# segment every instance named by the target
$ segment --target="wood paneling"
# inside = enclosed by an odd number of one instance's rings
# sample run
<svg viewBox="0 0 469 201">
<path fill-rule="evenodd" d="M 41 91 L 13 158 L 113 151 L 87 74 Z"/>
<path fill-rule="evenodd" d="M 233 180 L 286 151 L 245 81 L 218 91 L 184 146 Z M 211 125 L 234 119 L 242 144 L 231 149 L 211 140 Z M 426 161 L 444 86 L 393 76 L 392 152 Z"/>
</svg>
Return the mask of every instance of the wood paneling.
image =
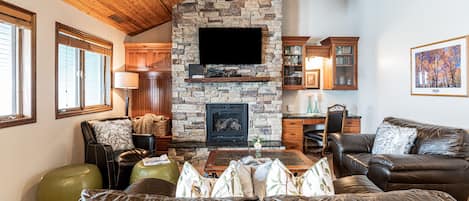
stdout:
<svg viewBox="0 0 469 201">
<path fill-rule="evenodd" d="M 183 0 L 63 0 L 67 3 L 75 7 L 81 11 L 102 21 L 130 35 L 135 35 L 167 22 L 171 20 L 172 7 Z"/>
<path fill-rule="evenodd" d="M 131 115 L 134 117 L 143 115 L 147 113 L 159 114 L 164 115 L 171 118 L 172 96 L 171 88 L 172 88 L 171 72 L 139 72 L 139 89 L 135 90 L 132 90 L 132 96 Z"/>
</svg>

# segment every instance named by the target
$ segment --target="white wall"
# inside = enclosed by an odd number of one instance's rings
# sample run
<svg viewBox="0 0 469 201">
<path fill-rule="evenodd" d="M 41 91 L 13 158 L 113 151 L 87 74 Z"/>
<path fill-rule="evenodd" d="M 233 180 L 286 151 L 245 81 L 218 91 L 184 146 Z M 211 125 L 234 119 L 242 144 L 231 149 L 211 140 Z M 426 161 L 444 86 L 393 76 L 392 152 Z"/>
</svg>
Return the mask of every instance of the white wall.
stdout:
<svg viewBox="0 0 469 201">
<path fill-rule="evenodd" d="M 101 37 L 114 43 L 114 52 L 113 61 L 114 69 L 124 66 L 124 52 L 123 43 L 125 34 L 88 16 L 60 0 L 9 0 L 7 1 L 37 13 L 37 123 L 9 128 L 0 129 L 0 158 L 2 162 L 0 169 L 0 201 L 25 201 L 34 200 L 37 185 L 41 177 L 48 171 L 54 168 L 73 163 L 83 163 L 83 142 L 79 123 L 83 120 L 109 116 L 123 113 L 123 101 L 120 94 L 114 93 L 114 111 L 57 120 L 55 120 L 54 106 L 55 32 L 55 21 L 60 22 Z"/>
<path fill-rule="evenodd" d="M 284 15 L 283 24 L 283 35 L 290 36 L 310 36 L 309 44 L 316 44 L 321 40 L 331 36 L 355 36 L 355 29 L 353 17 L 356 16 L 350 14 L 349 9 L 349 1 L 345 0 L 283 0 L 283 11 Z M 350 112 L 356 114 L 359 106 L 357 103 L 358 95 L 358 91 L 341 91 L 319 90 L 304 90 L 298 91 L 284 91 L 283 102 L 283 111 L 287 113 L 287 105 L 294 105 L 294 113 L 305 113 L 307 109 L 307 95 L 313 93 L 319 93 L 320 111 L 325 112 L 328 106 L 336 103 L 345 104 Z M 321 82 L 324 80 L 321 76 Z"/>
<path fill-rule="evenodd" d="M 134 36 L 127 36 L 125 40 L 125 42 L 139 43 L 164 43 L 171 42 L 172 27 L 172 23 L 171 21 L 158 26 L 153 28 L 149 30 Z"/>
<path fill-rule="evenodd" d="M 385 116 L 394 116 L 432 123 L 465 128 L 469 128 L 469 98 L 421 96 L 410 96 L 410 48 L 455 37 L 469 34 L 469 27 L 466 22 L 469 17 L 467 10 L 469 6 L 469 0 L 454 0 L 450 1 L 440 0 L 354 0 L 349 2 L 350 9 L 354 14 L 354 23 L 360 36 L 359 63 L 359 112 L 364 115 L 364 131 L 373 132 Z"/>
</svg>

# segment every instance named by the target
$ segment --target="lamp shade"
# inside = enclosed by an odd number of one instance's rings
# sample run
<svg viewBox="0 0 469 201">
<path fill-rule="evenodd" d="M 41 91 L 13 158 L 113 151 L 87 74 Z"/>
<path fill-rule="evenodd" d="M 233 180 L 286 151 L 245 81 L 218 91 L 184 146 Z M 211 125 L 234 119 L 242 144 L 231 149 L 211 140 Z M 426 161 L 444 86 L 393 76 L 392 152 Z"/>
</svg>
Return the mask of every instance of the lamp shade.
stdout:
<svg viewBox="0 0 469 201">
<path fill-rule="evenodd" d="M 124 72 L 115 72 L 114 75 L 114 88 L 123 89 L 138 89 L 139 85 L 139 77 L 138 73 Z"/>
</svg>

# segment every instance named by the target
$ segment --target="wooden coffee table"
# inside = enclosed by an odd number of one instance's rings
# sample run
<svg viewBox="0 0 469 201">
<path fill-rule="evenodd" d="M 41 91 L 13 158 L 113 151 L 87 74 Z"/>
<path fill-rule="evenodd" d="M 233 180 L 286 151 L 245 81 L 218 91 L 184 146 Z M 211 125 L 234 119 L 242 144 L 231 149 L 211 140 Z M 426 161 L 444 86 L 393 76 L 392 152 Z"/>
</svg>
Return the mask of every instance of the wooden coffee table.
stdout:
<svg viewBox="0 0 469 201">
<path fill-rule="evenodd" d="M 314 163 L 301 152 L 296 150 L 262 150 L 259 158 L 271 158 L 272 160 L 279 159 L 291 172 L 295 174 L 299 174 L 303 173 L 309 169 Z M 210 152 L 209 156 L 204 169 L 209 175 L 220 176 L 223 172 L 228 166 L 231 160 L 238 160 L 246 156 L 250 155 L 256 158 L 256 154 L 255 150 L 216 150 Z"/>
</svg>

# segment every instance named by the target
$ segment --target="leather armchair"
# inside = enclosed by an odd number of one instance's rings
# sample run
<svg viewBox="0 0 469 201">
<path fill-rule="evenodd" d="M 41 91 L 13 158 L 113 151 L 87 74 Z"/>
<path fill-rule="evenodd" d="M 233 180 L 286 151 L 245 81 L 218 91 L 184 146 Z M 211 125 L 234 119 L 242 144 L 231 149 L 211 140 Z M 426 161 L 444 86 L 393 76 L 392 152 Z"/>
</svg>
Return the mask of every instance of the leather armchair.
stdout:
<svg viewBox="0 0 469 201">
<path fill-rule="evenodd" d="M 155 137 L 152 135 L 135 134 L 131 137 L 136 148 L 129 150 L 121 150 L 119 151 L 113 150 L 111 146 L 106 144 L 101 144 L 97 142 L 95 132 L 90 123 L 90 121 L 109 121 L 125 119 L 129 119 L 129 117 L 118 117 L 116 118 L 110 118 L 97 120 L 83 121 L 81 124 L 82 133 L 84 138 L 85 152 L 85 163 L 88 163 L 97 165 L 103 177 L 103 188 L 119 189 L 123 189 L 128 186 L 131 172 L 134 165 L 142 159 L 151 156 L 155 153 Z"/>
</svg>

